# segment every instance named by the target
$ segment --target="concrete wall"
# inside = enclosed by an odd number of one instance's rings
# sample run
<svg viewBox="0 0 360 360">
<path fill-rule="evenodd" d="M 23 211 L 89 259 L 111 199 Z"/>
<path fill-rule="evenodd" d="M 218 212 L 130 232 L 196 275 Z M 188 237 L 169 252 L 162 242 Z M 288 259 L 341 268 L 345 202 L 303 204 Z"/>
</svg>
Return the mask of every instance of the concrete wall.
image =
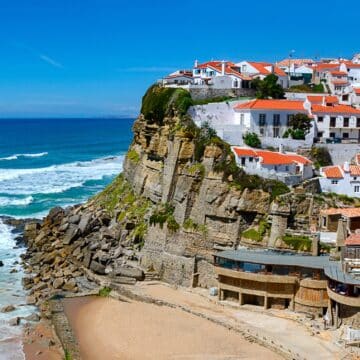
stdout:
<svg viewBox="0 0 360 360">
<path fill-rule="evenodd" d="M 255 89 L 241 89 L 237 88 L 231 89 L 221 89 L 213 88 L 210 86 L 202 85 L 194 85 L 189 88 L 190 93 L 193 99 L 196 100 L 211 98 L 223 96 L 241 97 L 242 96 L 251 97 L 255 96 Z"/>
<path fill-rule="evenodd" d="M 350 162 L 350 161 L 356 154 L 360 152 L 360 144 L 326 144 L 326 146 L 329 152 L 332 159 L 333 164 L 336 165 L 341 165 L 346 161 Z M 314 145 L 319 147 L 324 146 L 324 145 L 318 144 Z"/>
</svg>

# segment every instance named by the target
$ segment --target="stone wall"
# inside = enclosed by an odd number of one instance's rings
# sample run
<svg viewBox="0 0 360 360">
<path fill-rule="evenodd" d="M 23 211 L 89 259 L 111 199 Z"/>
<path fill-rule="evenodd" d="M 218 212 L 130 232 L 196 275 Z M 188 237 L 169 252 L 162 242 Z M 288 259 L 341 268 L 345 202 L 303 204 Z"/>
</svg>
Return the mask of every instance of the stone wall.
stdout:
<svg viewBox="0 0 360 360">
<path fill-rule="evenodd" d="M 207 86 L 199 86 L 197 87 L 190 87 L 189 92 L 190 90 L 191 97 L 195 100 L 201 100 L 210 98 L 227 96 L 236 97 L 246 96 L 247 97 L 251 97 L 255 96 L 255 89 L 224 89 L 214 88 Z"/>
</svg>

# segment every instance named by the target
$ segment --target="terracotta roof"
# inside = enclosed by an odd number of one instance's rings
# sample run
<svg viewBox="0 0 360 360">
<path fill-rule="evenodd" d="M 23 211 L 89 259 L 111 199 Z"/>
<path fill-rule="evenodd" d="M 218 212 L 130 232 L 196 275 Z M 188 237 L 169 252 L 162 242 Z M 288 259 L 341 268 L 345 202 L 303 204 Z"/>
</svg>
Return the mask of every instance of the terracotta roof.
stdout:
<svg viewBox="0 0 360 360">
<path fill-rule="evenodd" d="M 233 148 L 235 152 L 238 156 L 250 156 L 256 157 L 257 155 L 256 151 L 252 149 L 248 148 L 243 148 L 235 147 Z"/>
<path fill-rule="evenodd" d="M 339 179 L 343 178 L 343 175 L 341 170 L 339 166 L 330 166 L 322 168 L 322 172 L 323 172 L 325 177 L 335 179 Z"/>
<path fill-rule="evenodd" d="M 296 65 L 300 66 L 306 64 L 313 64 L 314 62 L 314 60 L 310 59 L 300 59 L 286 58 L 288 59 L 284 59 L 277 63 L 278 66 L 284 66 L 288 67 L 290 62 L 292 66 L 293 64 Z"/>
<path fill-rule="evenodd" d="M 348 67 L 346 68 L 360 68 L 360 64 L 358 63 L 354 63 L 350 61 L 346 61 L 342 62 Z"/>
<path fill-rule="evenodd" d="M 339 105 L 325 106 L 317 104 L 313 104 L 315 105 L 312 105 L 312 112 L 315 113 L 326 113 L 347 114 L 355 114 L 360 115 L 360 110 L 356 109 L 351 106 L 347 105 Z"/>
<path fill-rule="evenodd" d="M 265 99 L 258 99 L 247 102 L 239 104 L 234 107 L 235 110 L 247 109 L 262 110 L 291 110 L 300 111 L 304 112 L 305 110 L 303 105 L 304 105 L 303 101 L 276 99 L 277 100 Z"/>
<path fill-rule="evenodd" d="M 355 233 L 353 234 L 352 234 L 346 238 L 345 243 L 346 246 L 351 246 L 355 245 L 356 246 L 360 246 L 360 234 Z"/>
<path fill-rule="evenodd" d="M 360 95 L 360 88 L 355 88 L 354 91 L 356 95 Z"/>
<path fill-rule="evenodd" d="M 323 102 L 324 96 L 320 95 L 316 95 L 312 96 L 311 95 L 306 98 L 313 104 L 322 104 Z M 338 103 L 339 100 L 338 100 L 337 96 L 325 96 L 325 102 L 326 104 L 333 103 Z"/>
<path fill-rule="evenodd" d="M 348 80 L 332 80 L 331 82 L 336 85 L 346 85 L 348 84 Z"/>
<path fill-rule="evenodd" d="M 225 74 L 228 75 L 232 75 L 240 78 L 244 80 L 251 80 L 251 78 L 246 76 L 242 74 L 238 71 L 236 69 L 236 65 L 232 62 L 226 61 L 225 64 Z M 220 73 L 221 73 L 222 69 L 222 61 L 211 61 L 199 65 L 195 68 L 199 69 L 210 68 Z"/>
<path fill-rule="evenodd" d="M 271 74 L 271 68 L 269 71 L 268 67 L 270 67 L 274 66 L 274 73 L 279 76 L 287 76 L 285 72 L 277 66 L 272 65 L 271 63 L 263 62 L 248 62 L 249 64 L 257 70 L 259 74 L 263 75 L 267 75 Z"/>
<path fill-rule="evenodd" d="M 358 165 L 350 165 L 350 172 L 351 176 L 360 176 L 360 166 Z"/>
<path fill-rule="evenodd" d="M 233 149 L 238 156 L 249 156 L 253 157 L 262 158 L 262 165 L 290 165 L 294 163 L 300 163 L 306 165 L 313 164 L 310 160 L 302 156 L 296 154 L 275 152 L 264 150 L 257 150 L 253 149 L 245 148 L 234 147 Z"/>
<path fill-rule="evenodd" d="M 321 63 L 319 63 L 315 65 L 315 70 L 320 72 L 325 71 L 336 69 L 339 69 L 340 65 L 340 64 Z"/>
<path fill-rule="evenodd" d="M 321 214 L 326 215 L 338 215 L 336 214 L 342 215 L 349 218 L 354 217 L 360 217 L 360 208 L 327 208 L 329 209 L 324 209 L 320 211 Z"/>
<path fill-rule="evenodd" d="M 336 76 L 346 76 L 348 75 L 347 72 L 342 72 L 344 71 L 335 70 L 337 71 L 331 71 L 331 75 Z"/>
</svg>

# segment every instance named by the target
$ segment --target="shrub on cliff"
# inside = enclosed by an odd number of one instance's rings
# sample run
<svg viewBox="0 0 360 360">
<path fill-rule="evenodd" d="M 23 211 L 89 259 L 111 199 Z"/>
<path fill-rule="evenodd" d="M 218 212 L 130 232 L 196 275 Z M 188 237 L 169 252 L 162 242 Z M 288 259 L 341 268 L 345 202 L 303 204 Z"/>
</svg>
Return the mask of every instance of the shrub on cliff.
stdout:
<svg viewBox="0 0 360 360">
<path fill-rule="evenodd" d="M 313 146 L 311 150 L 310 155 L 311 159 L 313 160 L 314 164 L 317 169 L 321 167 L 326 166 L 332 165 L 332 160 L 329 152 L 327 148 L 325 147 L 317 147 Z"/>
<path fill-rule="evenodd" d="M 244 143 L 249 146 L 252 147 L 257 148 L 261 148 L 261 142 L 257 134 L 253 132 L 251 133 L 246 133 L 243 137 Z"/>
<path fill-rule="evenodd" d="M 160 125 L 163 125 L 163 119 L 167 116 L 173 116 L 176 111 L 179 116 L 185 115 L 189 107 L 193 104 L 190 93 L 187 90 L 179 88 L 167 88 L 157 85 L 153 85 L 146 92 L 142 100 L 141 112 L 148 121 L 152 121 Z"/>
</svg>

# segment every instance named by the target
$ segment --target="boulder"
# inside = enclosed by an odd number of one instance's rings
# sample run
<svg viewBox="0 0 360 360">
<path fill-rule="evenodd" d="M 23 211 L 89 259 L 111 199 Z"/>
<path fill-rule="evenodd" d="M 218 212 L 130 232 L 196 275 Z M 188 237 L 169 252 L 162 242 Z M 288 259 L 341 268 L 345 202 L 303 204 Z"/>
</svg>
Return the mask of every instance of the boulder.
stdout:
<svg viewBox="0 0 360 360">
<path fill-rule="evenodd" d="M 79 227 L 77 225 L 71 224 L 67 230 L 65 234 L 63 239 L 63 243 L 64 245 L 68 245 L 70 244 L 77 239 L 80 233 Z"/>
<path fill-rule="evenodd" d="M 34 313 L 26 317 L 23 318 L 27 321 L 36 322 L 40 321 L 40 316 L 38 314 Z"/>
<path fill-rule="evenodd" d="M 3 260 L 2 262 L 0 259 L 0 267 L 4 266 Z"/>
<path fill-rule="evenodd" d="M 17 308 L 13 305 L 6 305 L 8 306 L 3 306 L 5 307 L 1 308 L 0 312 L 5 313 L 11 312 L 15 310 Z"/>
<path fill-rule="evenodd" d="M 9 320 L 9 325 L 12 326 L 18 326 L 20 323 L 20 319 L 21 321 L 20 317 L 16 317 L 14 318 Z"/>
<path fill-rule="evenodd" d="M 36 302 L 36 298 L 33 296 L 28 296 L 26 299 L 26 303 L 29 305 L 34 305 Z"/>
<path fill-rule="evenodd" d="M 90 269 L 96 273 L 101 275 L 105 275 L 105 266 L 96 261 L 92 260 L 90 265 Z"/>
<path fill-rule="evenodd" d="M 144 278 L 144 273 L 141 269 L 135 268 L 126 267 L 122 266 L 117 266 L 114 270 L 115 275 L 117 276 L 134 278 L 137 280 L 143 280 Z"/>
<path fill-rule="evenodd" d="M 60 277 L 58 278 L 57 278 L 53 281 L 52 285 L 54 289 L 59 289 L 63 286 L 64 282 L 64 279 Z"/>
<path fill-rule="evenodd" d="M 88 230 L 91 218 L 91 214 L 86 214 L 82 216 L 80 221 L 79 224 L 79 229 L 82 234 L 85 234 Z"/>
<path fill-rule="evenodd" d="M 70 281 L 65 282 L 65 283 L 62 287 L 63 290 L 68 291 L 74 291 L 77 285 L 75 280 L 73 279 L 68 280 Z"/>
<path fill-rule="evenodd" d="M 70 216 L 69 221 L 72 224 L 78 224 L 80 222 L 80 218 L 81 219 L 79 214 L 75 214 L 75 215 Z"/>
</svg>

